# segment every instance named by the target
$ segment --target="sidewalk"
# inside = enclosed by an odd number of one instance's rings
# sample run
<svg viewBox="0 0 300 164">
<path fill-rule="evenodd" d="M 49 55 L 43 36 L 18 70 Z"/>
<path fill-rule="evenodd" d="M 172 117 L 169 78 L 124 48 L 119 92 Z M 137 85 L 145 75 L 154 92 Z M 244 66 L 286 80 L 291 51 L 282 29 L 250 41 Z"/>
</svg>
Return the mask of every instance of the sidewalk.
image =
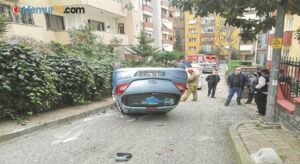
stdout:
<svg viewBox="0 0 300 164">
<path fill-rule="evenodd" d="M 53 127 L 63 124 L 68 123 L 74 120 L 86 117 L 90 115 L 95 114 L 101 111 L 115 107 L 111 98 L 107 98 L 109 99 L 105 99 L 102 101 L 96 102 L 86 105 L 74 106 L 60 109 L 54 110 L 30 117 L 30 118 L 27 122 L 26 120 L 26 125 L 20 125 L 15 122 L 17 121 L 8 121 L 0 122 L 0 142 L 1 142 L 15 138 L 32 132 L 40 130 L 44 128 Z"/>
<path fill-rule="evenodd" d="M 248 122 L 244 122 L 232 125 L 229 130 L 230 138 L 232 142 L 237 155 L 241 163 L 254 163 L 251 157 L 251 155 L 257 152 L 262 148 L 273 148 L 279 156 L 284 163 L 289 164 L 300 164 L 300 137 L 290 131 L 286 130 L 284 127 L 280 128 L 263 126 L 263 124 L 258 121 L 250 121 Z"/>
</svg>

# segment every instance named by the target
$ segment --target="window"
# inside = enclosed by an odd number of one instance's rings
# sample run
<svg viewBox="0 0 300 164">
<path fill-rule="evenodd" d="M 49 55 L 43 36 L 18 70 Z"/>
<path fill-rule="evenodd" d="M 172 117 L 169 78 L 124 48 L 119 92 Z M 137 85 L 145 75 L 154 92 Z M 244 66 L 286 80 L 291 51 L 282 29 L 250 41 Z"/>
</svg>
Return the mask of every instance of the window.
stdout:
<svg viewBox="0 0 300 164">
<path fill-rule="evenodd" d="M 143 21 L 147 23 L 152 23 L 152 17 L 145 15 L 143 15 Z"/>
<path fill-rule="evenodd" d="M 189 24 L 196 24 L 197 22 L 197 20 L 195 19 L 191 19 L 190 21 L 189 19 Z"/>
<path fill-rule="evenodd" d="M 47 29 L 54 30 L 65 30 L 64 21 L 63 17 L 62 16 L 58 16 L 49 14 L 45 14 L 46 19 Z"/>
<path fill-rule="evenodd" d="M 189 38 L 189 42 L 196 42 L 196 38 Z"/>
<path fill-rule="evenodd" d="M 150 6 L 151 8 L 152 4 L 151 6 L 151 0 L 143 0 L 143 5 Z"/>
<path fill-rule="evenodd" d="M 214 17 L 204 17 L 202 18 L 201 19 L 201 24 L 214 24 Z"/>
<path fill-rule="evenodd" d="M 168 15 L 167 10 L 163 9 L 162 9 L 161 12 L 162 17 L 167 17 L 167 13 Z"/>
<path fill-rule="evenodd" d="M 203 37 L 202 39 L 201 37 L 201 42 L 204 42 L 209 43 L 213 42 L 213 39 L 208 37 Z"/>
<path fill-rule="evenodd" d="M 125 34 L 125 30 L 124 23 L 119 23 L 118 26 L 118 32 L 121 34 Z"/>
<path fill-rule="evenodd" d="M 92 27 L 93 25 L 94 30 L 99 31 L 105 31 L 105 26 L 104 22 L 101 22 L 93 20 L 88 20 L 88 22 Z"/>
<path fill-rule="evenodd" d="M 273 49 L 271 45 L 269 45 L 268 50 L 268 56 L 267 60 L 272 60 L 272 57 Z"/>
<path fill-rule="evenodd" d="M 196 34 L 196 29 L 194 28 L 195 29 L 190 29 L 189 32 L 189 34 Z"/>
<path fill-rule="evenodd" d="M 194 46 L 190 47 L 189 46 L 189 51 L 196 51 L 196 47 Z"/>
<path fill-rule="evenodd" d="M 290 31 L 292 30 L 293 26 L 293 17 L 289 17 L 287 20 L 287 30 Z"/>
<path fill-rule="evenodd" d="M 212 45 L 202 45 L 201 49 L 207 52 L 212 50 Z"/>
<path fill-rule="evenodd" d="M 201 28 L 201 33 L 214 33 L 214 27 L 208 27 L 206 28 Z"/>
<path fill-rule="evenodd" d="M 2 14 L 10 19 L 8 20 L 16 23 L 25 24 L 34 24 L 32 14 L 26 13 L 21 13 L 20 15 L 18 14 L 11 14 L 11 7 L 6 5 L 1 5 L 0 8 L 0 15 L 2 15 Z"/>
<path fill-rule="evenodd" d="M 174 14 L 174 17 L 180 17 L 180 11 L 176 11 L 172 14 Z"/>
</svg>

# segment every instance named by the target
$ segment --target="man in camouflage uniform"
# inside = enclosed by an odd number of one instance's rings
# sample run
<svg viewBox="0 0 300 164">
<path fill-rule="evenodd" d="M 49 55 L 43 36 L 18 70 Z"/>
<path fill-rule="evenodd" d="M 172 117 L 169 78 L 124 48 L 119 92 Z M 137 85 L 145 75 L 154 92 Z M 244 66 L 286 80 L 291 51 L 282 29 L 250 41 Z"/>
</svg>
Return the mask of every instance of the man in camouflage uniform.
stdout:
<svg viewBox="0 0 300 164">
<path fill-rule="evenodd" d="M 190 95 L 192 93 L 193 93 L 193 97 L 192 101 L 197 101 L 197 92 L 198 80 L 199 76 L 195 74 L 194 70 L 190 68 L 189 70 L 188 68 L 188 89 L 183 96 L 181 100 L 182 101 L 186 101 Z"/>
</svg>

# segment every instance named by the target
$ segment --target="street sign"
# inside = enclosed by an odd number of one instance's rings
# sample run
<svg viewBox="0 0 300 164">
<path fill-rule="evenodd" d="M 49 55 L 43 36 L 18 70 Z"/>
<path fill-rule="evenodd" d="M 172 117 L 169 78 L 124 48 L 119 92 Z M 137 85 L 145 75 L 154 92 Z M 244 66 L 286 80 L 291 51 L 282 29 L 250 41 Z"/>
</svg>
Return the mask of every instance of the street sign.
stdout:
<svg viewBox="0 0 300 164">
<path fill-rule="evenodd" d="M 272 48 L 274 49 L 278 49 L 282 48 L 282 38 L 274 38 L 272 41 Z"/>
</svg>

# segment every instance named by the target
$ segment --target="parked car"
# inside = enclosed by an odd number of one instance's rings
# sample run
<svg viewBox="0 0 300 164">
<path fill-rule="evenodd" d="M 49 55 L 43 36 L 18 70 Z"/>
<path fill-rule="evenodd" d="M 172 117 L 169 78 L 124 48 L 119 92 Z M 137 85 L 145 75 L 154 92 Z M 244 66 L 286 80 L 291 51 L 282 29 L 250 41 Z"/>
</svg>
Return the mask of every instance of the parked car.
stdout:
<svg viewBox="0 0 300 164">
<path fill-rule="evenodd" d="M 168 112 L 173 109 L 177 106 L 180 100 L 181 96 L 185 91 L 186 88 L 187 74 L 184 69 L 172 68 L 154 68 L 150 67 L 148 68 L 128 68 L 118 69 L 113 72 L 113 98 L 119 110 L 123 113 L 163 113 Z"/>
<path fill-rule="evenodd" d="M 203 64 L 202 71 L 204 73 L 213 73 L 211 72 L 215 69 L 216 71 L 218 69 L 218 65 L 214 63 L 208 63 L 204 65 Z"/>
</svg>

